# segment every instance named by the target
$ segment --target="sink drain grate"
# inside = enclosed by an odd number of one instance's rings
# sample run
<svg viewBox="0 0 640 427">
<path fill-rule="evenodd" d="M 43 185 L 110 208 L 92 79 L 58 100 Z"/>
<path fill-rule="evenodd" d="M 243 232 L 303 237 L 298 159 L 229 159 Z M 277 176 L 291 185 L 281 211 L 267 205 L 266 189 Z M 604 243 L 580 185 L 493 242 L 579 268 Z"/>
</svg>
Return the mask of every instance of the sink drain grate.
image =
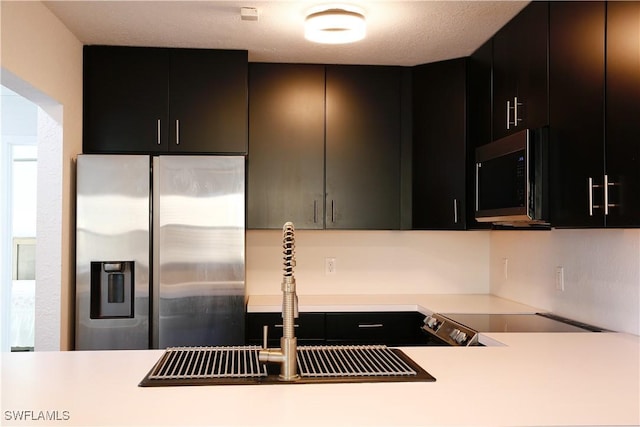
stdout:
<svg viewBox="0 0 640 427">
<path fill-rule="evenodd" d="M 414 376 L 418 373 L 390 349 L 383 345 L 368 345 L 366 346 L 298 346 L 297 360 L 299 373 L 302 377 L 359 377 L 384 376 Z"/>
<path fill-rule="evenodd" d="M 300 378 L 292 382 L 280 381 L 277 374 L 279 367 L 275 364 L 270 364 L 271 371 L 266 365 L 259 362 L 260 346 L 199 347 L 180 347 L 168 348 L 140 383 L 141 387 L 156 386 L 270 384 L 305 384 L 363 382 L 397 382 L 434 381 L 436 379 L 414 362 L 399 349 L 391 349 L 383 345 L 366 345 L 358 346 L 337 345 L 333 346 L 298 346 L 297 359 L 298 371 Z"/>
<path fill-rule="evenodd" d="M 261 347 L 253 346 L 244 346 L 240 347 L 184 347 L 168 348 L 148 376 L 150 380 L 180 379 L 236 378 L 244 378 L 267 377 L 266 367 L 259 362 L 258 355 Z"/>
</svg>

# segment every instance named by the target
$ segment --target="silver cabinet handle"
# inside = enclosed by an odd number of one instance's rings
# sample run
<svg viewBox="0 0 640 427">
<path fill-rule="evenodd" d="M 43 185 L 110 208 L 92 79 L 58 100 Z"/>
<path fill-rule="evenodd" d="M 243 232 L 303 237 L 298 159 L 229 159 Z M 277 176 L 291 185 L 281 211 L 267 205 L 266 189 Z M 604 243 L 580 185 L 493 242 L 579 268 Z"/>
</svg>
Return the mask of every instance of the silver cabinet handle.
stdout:
<svg viewBox="0 0 640 427">
<path fill-rule="evenodd" d="M 178 119 L 176 119 L 176 145 L 179 145 L 180 143 L 180 130 L 179 132 L 180 127 L 180 123 Z"/>
<path fill-rule="evenodd" d="M 589 176 L 588 181 L 588 187 L 589 207 L 589 216 L 593 216 L 593 209 L 594 208 L 593 201 L 593 189 L 594 187 L 593 182 L 593 178 Z"/>
<path fill-rule="evenodd" d="M 605 216 L 609 214 L 608 188 L 609 186 L 608 177 L 605 173 L 604 178 L 604 183 L 603 187 L 604 191 L 604 210 Z"/>
<path fill-rule="evenodd" d="M 519 104 L 521 106 L 522 104 L 518 102 L 518 99 L 516 95 L 514 98 L 514 119 L 513 123 L 514 127 L 517 127 L 518 126 L 518 122 L 522 120 L 518 116 L 518 108 Z"/>
<path fill-rule="evenodd" d="M 335 222 L 335 204 L 333 199 L 331 202 L 331 221 L 332 223 Z"/>
<path fill-rule="evenodd" d="M 161 145 L 161 121 L 159 118 L 157 121 L 157 145 Z"/>
<path fill-rule="evenodd" d="M 458 222 L 458 203 L 457 199 L 454 198 L 453 201 L 454 223 L 457 224 Z"/>
<path fill-rule="evenodd" d="M 511 121 L 510 116 L 511 105 L 509 100 L 507 100 L 506 103 L 506 129 L 509 130 L 510 128 Z"/>
<path fill-rule="evenodd" d="M 479 170 L 481 167 L 481 163 L 476 163 L 475 172 L 475 211 L 477 212 L 479 209 Z"/>
<path fill-rule="evenodd" d="M 381 323 L 376 323 L 372 324 L 358 324 L 358 328 L 382 328 L 384 325 Z"/>
<path fill-rule="evenodd" d="M 614 207 L 619 207 L 620 205 L 621 204 L 609 203 L 609 187 L 613 186 L 617 186 L 622 185 L 618 182 L 610 182 L 608 176 L 609 175 L 604 175 L 604 203 L 605 215 L 609 215 L 609 208 Z"/>
<path fill-rule="evenodd" d="M 313 220 L 314 224 L 317 223 L 317 200 L 314 200 L 313 205 Z"/>
</svg>

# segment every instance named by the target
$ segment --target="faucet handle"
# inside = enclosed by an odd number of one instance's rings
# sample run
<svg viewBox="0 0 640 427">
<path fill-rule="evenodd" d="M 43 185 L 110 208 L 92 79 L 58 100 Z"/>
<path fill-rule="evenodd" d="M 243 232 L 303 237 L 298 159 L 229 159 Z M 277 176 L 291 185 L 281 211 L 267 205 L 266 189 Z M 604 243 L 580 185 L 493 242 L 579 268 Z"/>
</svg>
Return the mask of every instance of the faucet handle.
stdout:
<svg viewBox="0 0 640 427">
<path fill-rule="evenodd" d="M 268 325 L 263 325 L 263 349 L 267 349 L 268 347 Z"/>
</svg>

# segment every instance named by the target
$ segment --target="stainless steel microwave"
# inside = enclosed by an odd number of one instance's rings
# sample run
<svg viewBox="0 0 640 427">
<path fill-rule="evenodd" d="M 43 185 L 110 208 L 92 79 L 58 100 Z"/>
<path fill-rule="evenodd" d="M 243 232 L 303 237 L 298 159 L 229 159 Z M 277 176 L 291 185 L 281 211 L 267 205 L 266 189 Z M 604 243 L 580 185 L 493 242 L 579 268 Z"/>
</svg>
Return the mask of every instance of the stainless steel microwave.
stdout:
<svg viewBox="0 0 640 427">
<path fill-rule="evenodd" d="M 476 170 L 475 219 L 480 222 L 489 222 L 499 225 L 517 226 L 548 225 L 548 128 L 527 129 L 480 147 L 476 149 Z"/>
</svg>

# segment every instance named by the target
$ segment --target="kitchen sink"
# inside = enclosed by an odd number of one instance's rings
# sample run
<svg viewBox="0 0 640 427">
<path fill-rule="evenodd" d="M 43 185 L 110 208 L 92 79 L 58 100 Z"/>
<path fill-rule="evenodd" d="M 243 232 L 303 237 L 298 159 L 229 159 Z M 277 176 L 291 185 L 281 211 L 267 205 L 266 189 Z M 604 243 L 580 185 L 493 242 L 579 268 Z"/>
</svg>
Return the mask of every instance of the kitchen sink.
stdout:
<svg viewBox="0 0 640 427">
<path fill-rule="evenodd" d="M 292 381 L 283 381 L 278 378 L 278 366 L 261 364 L 257 358 L 261 348 L 257 346 L 219 347 L 184 347 L 168 348 L 159 360 L 140 383 L 141 387 L 166 386 L 211 385 L 301 384 L 320 383 L 377 382 L 432 382 L 436 379 L 424 370 L 399 349 L 389 348 L 383 345 L 364 345 L 360 346 L 298 346 L 297 351 L 297 363 L 299 378 Z"/>
</svg>

